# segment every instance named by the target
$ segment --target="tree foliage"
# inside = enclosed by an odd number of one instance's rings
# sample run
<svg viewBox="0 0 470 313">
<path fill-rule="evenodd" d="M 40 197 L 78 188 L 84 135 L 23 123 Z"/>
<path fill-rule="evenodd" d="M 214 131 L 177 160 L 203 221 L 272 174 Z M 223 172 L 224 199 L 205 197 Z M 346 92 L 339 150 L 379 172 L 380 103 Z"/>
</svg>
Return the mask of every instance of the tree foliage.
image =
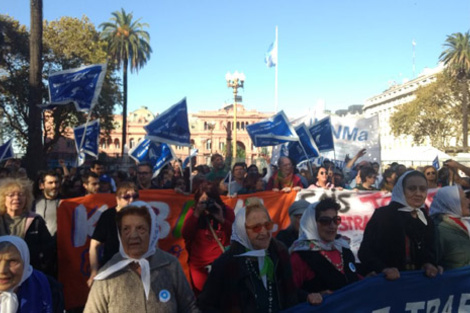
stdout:
<svg viewBox="0 0 470 313">
<path fill-rule="evenodd" d="M 452 138 L 459 138 L 462 134 L 460 126 L 462 121 L 461 110 L 462 99 L 461 99 L 457 82 L 453 78 L 446 74 L 439 74 L 436 81 L 420 88 L 416 92 L 416 99 L 398 107 L 396 112 L 390 117 L 390 123 L 394 136 L 405 135 L 411 135 L 417 144 L 422 144 L 429 139 L 433 146 L 439 149 L 443 149 L 449 146 Z"/>
<path fill-rule="evenodd" d="M 0 14 L 0 42 L 5 43 L 0 46 L 0 107 L 3 111 L 4 122 L 3 131 L 9 138 L 13 136 L 21 146 L 25 147 L 27 143 L 28 89 L 29 54 L 28 43 L 29 34 L 26 28 L 10 17 Z M 47 79 L 50 73 L 60 70 L 78 67 L 84 65 L 106 62 L 107 52 L 107 43 L 100 39 L 100 34 L 85 15 L 82 19 L 63 17 L 56 21 L 44 22 L 43 35 L 43 103 L 48 102 Z M 108 135 L 113 127 L 113 110 L 115 105 L 121 103 L 121 96 L 119 88 L 119 78 L 114 74 L 115 68 L 113 64 L 109 64 L 99 100 L 92 113 L 92 119 L 99 118 L 101 127 Z M 47 133 L 48 137 L 45 141 L 44 150 L 49 151 L 59 138 L 64 135 L 67 127 L 74 127 L 85 122 L 86 117 L 83 113 L 77 112 L 73 105 L 56 107 L 51 113 L 54 120 L 54 129 Z"/>
</svg>

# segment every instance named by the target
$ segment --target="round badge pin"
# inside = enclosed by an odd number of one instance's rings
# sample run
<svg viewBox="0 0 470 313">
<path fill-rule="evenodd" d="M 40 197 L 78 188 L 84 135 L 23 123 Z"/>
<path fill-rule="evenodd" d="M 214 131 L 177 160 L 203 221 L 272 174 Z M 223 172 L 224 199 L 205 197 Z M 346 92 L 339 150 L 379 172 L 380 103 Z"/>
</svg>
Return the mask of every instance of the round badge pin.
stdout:
<svg viewBox="0 0 470 313">
<path fill-rule="evenodd" d="M 169 301 L 171 297 L 170 292 L 167 290 L 165 289 L 160 291 L 159 296 L 160 302 L 161 302 L 165 303 Z"/>
<path fill-rule="evenodd" d="M 350 262 L 349 265 L 349 267 L 352 272 L 356 272 L 356 268 L 354 264 L 355 263 Z"/>
</svg>

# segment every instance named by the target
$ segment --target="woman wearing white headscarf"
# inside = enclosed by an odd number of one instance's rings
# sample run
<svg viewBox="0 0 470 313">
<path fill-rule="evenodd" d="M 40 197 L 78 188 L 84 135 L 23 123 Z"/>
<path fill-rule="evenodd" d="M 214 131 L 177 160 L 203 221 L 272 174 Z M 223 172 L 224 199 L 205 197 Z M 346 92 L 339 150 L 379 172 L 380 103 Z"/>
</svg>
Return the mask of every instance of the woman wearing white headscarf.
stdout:
<svg viewBox="0 0 470 313">
<path fill-rule="evenodd" d="M 392 197 L 389 205 L 376 209 L 366 227 L 358 255 L 366 273 L 371 272 L 384 273 L 386 278 L 390 280 L 399 279 L 399 271 L 424 269 L 426 277 L 435 277 L 439 271 L 436 265 L 434 229 L 433 223 L 424 210 L 424 205 L 427 195 L 427 180 L 420 171 L 407 171 L 399 178 L 392 191 Z"/>
<path fill-rule="evenodd" d="M 116 220 L 119 232 L 120 251 L 114 255 L 112 259 L 105 264 L 95 278 L 85 307 L 85 312 L 198 312 L 195 302 L 195 298 L 185 277 L 179 262 L 175 257 L 157 248 L 158 234 L 158 227 L 157 220 L 152 208 L 145 202 L 137 201 L 117 212 Z"/>
<path fill-rule="evenodd" d="M 338 214 L 340 206 L 333 198 L 326 198 L 318 202 L 312 203 L 304 213 L 300 221 L 300 227 L 299 238 L 293 244 L 291 248 L 291 262 L 294 274 L 294 281 L 297 287 L 309 293 L 314 292 L 324 294 L 337 290 L 351 283 L 358 281 L 359 277 L 356 271 L 355 260 L 354 256 L 349 246 L 349 239 L 337 234 L 338 227 L 341 222 L 341 218 Z"/>
<path fill-rule="evenodd" d="M 293 282 L 289 255 L 284 245 L 271 236 L 274 226 L 266 209 L 258 198 L 247 198 L 246 206 L 238 211 L 232 226 L 231 246 L 229 250 L 224 253 L 213 263 L 212 270 L 201 293 L 198 298 L 198 304 L 203 312 L 277 312 L 297 304 L 298 300 L 298 294 Z"/>
<path fill-rule="evenodd" d="M 51 291 L 49 283 L 45 275 L 37 270 L 34 270 L 30 264 L 30 257 L 28 248 L 24 240 L 15 236 L 0 236 L 0 312 L 4 313 L 25 312 L 35 312 L 46 313 L 53 312 Z"/>
<path fill-rule="evenodd" d="M 447 186 L 439 189 L 433 199 L 430 209 L 430 214 L 435 224 L 437 247 L 437 254 L 438 264 L 442 266 L 446 270 L 470 265 L 470 217 L 469 201 L 466 197 L 464 192 L 460 186 Z"/>
</svg>

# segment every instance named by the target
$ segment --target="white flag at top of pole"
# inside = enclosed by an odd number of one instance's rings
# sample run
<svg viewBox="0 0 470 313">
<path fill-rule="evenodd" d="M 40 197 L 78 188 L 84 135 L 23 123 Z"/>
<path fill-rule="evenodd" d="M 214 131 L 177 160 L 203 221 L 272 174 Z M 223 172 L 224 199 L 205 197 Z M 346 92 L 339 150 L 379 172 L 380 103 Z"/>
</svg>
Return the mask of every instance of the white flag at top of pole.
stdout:
<svg viewBox="0 0 470 313">
<path fill-rule="evenodd" d="M 266 54 L 265 58 L 265 62 L 267 66 L 268 67 L 272 67 L 277 65 L 277 59 L 278 54 L 277 43 L 277 38 L 270 46 Z"/>
</svg>

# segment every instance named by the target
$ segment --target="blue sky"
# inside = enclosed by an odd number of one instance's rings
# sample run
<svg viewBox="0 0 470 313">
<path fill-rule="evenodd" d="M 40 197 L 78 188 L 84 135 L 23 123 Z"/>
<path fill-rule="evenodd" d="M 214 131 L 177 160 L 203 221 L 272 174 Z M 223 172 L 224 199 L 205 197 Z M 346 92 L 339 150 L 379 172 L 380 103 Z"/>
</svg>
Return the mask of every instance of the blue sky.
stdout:
<svg viewBox="0 0 470 313">
<path fill-rule="evenodd" d="M 80 17 L 85 14 L 96 26 L 110 19 L 111 13 L 122 8 L 149 24 L 153 53 L 147 65 L 136 74 L 129 75 L 129 111 L 146 105 L 153 112 L 161 112 L 186 96 L 190 112 L 219 109 L 226 103 L 232 103 L 232 90 L 227 88 L 224 76 L 228 72 L 237 70 L 246 74 L 245 88 L 241 93 L 245 107 L 265 112 L 274 112 L 274 68 L 267 68 L 263 61 L 266 51 L 275 38 L 275 26 L 279 27 L 279 109 L 283 109 L 289 117 L 300 117 L 322 99 L 329 110 L 343 109 L 353 104 L 363 104 L 366 99 L 387 89 L 389 81 L 400 81 L 413 76 L 412 39 L 416 42 L 416 75 L 426 67 L 436 67 L 446 36 L 456 32 L 467 32 L 470 27 L 470 1 L 458 0 L 332 0 L 328 1 L 314 0 L 246 0 L 234 1 L 212 0 L 189 1 L 183 0 L 134 1 L 112 0 L 86 0 L 74 1 L 44 0 L 44 19 L 54 20 L 64 16 Z M 2 0 L 0 13 L 10 15 L 29 26 L 29 0 Z"/>
</svg>

